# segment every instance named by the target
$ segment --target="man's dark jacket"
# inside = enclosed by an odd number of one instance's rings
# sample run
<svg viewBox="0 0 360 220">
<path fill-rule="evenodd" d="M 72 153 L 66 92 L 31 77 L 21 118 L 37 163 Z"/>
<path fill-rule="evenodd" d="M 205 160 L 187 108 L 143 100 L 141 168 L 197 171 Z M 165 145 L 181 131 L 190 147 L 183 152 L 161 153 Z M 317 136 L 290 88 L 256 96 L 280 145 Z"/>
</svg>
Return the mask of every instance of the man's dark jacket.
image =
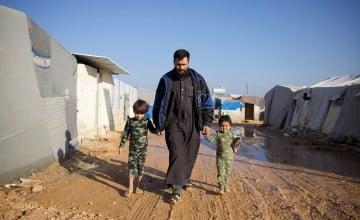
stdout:
<svg viewBox="0 0 360 220">
<path fill-rule="evenodd" d="M 194 70 L 189 68 L 188 72 L 192 80 L 194 94 L 193 95 L 194 99 L 193 101 L 193 105 L 195 116 L 196 130 L 201 131 L 203 126 L 210 126 L 213 120 L 214 108 L 214 101 L 212 97 L 205 81 L 203 77 L 198 73 Z M 176 73 L 175 68 L 164 75 L 162 77 L 160 80 L 156 91 L 154 104 L 153 109 L 153 120 L 156 127 L 159 132 L 165 129 L 167 109 L 171 90 L 173 81 L 173 77 Z"/>
</svg>

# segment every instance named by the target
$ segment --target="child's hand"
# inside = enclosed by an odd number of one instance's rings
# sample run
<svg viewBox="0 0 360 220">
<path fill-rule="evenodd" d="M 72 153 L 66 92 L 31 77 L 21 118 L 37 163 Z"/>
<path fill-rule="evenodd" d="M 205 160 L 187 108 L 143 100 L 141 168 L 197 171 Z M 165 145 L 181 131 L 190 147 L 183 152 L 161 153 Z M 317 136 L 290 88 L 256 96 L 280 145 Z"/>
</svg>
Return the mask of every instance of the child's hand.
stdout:
<svg viewBox="0 0 360 220">
<path fill-rule="evenodd" d="M 119 147 L 119 154 L 120 156 L 123 150 L 123 148 L 121 147 Z"/>
<path fill-rule="evenodd" d="M 210 133 L 211 129 L 209 126 L 203 126 L 202 134 L 205 136 L 206 136 Z"/>
<path fill-rule="evenodd" d="M 236 154 L 238 151 L 238 149 L 233 149 L 234 154 Z"/>
</svg>

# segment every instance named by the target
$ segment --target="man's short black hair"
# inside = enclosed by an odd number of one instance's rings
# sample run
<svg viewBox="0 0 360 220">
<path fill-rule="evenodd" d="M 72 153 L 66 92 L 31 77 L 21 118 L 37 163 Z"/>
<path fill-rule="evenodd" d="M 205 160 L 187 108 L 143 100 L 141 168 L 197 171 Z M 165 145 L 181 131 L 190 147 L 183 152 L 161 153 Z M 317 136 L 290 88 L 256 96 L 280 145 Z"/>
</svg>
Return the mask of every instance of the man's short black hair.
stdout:
<svg viewBox="0 0 360 220">
<path fill-rule="evenodd" d="M 183 49 L 179 49 L 175 51 L 173 56 L 174 58 L 174 60 L 181 60 L 186 57 L 187 57 L 189 61 L 190 59 L 190 54 L 187 50 Z"/>
</svg>

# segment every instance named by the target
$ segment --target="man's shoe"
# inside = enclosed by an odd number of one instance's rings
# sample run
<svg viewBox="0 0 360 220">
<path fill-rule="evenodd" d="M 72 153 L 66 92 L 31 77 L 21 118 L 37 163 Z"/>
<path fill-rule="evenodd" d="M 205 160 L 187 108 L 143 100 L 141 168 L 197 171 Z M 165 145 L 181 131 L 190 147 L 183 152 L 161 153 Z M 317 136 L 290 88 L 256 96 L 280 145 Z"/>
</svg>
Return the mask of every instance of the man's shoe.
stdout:
<svg viewBox="0 0 360 220">
<path fill-rule="evenodd" d="M 192 183 L 190 183 L 186 184 L 184 187 L 183 185 L 183 189 L 188 191 L 192 191 L 194 187 Z"/>
</svg>

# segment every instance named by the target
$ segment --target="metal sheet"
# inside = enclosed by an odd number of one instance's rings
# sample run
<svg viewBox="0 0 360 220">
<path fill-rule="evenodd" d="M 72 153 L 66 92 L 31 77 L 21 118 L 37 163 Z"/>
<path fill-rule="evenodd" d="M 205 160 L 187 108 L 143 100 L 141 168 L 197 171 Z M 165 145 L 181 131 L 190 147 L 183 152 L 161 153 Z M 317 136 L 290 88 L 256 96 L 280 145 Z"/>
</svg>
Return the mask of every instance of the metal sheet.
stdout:
<svg viewBox="0 0 360 220">
<path fill-rule="evenodd" d="M 72 53 L 76 58 L 78 63 L 82 63 L 96 68 L 99 69 L 108 70 L 106 71 L 111 71 L 112 74 L 124 74 L 128 75 L 129 74 L 128 71 L 123 68 L 107 57 L 98 56 L 83 54 Z"/>
</svg>

